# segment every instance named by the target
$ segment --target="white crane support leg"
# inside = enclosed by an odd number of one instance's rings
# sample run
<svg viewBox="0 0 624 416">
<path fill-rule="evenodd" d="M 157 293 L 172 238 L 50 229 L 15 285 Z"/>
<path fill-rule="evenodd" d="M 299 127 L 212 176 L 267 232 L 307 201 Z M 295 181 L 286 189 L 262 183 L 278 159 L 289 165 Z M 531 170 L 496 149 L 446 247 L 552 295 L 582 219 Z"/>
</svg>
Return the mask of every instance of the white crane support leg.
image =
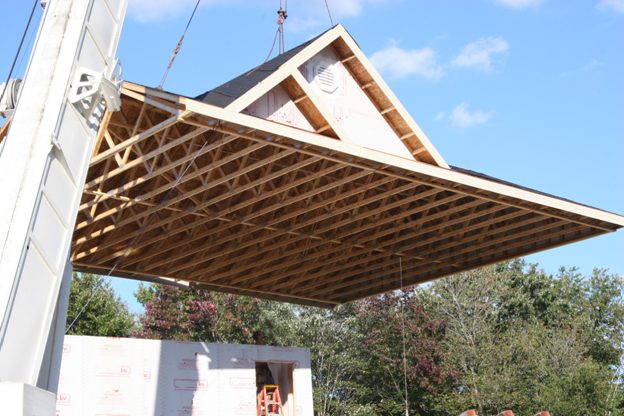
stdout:
<svg viewBox="0 0 624 416">
<path fill-rule="evenodd" d="M 100 120 L 106 108 L 112 111 L 119 110 L 120 66 L 114 59 L 126 11 L 128 0 L 54 0 L 49 2 L 15 111 L 10 129 L 0 156 L 1 197 L 0 202 L 0 393 L 17 382 L 46 389 L 55 386 L 58 371 L 53 362 L 54 352 L 47 345 L 49 341 L 62 346 L 62 337 L 50 335 L 55 329 L 54 316 L 66 314 L 57 305 L 63 275 L 71 275 L 71 270 L 66 270 L 73 229 Z"/>
</svg>

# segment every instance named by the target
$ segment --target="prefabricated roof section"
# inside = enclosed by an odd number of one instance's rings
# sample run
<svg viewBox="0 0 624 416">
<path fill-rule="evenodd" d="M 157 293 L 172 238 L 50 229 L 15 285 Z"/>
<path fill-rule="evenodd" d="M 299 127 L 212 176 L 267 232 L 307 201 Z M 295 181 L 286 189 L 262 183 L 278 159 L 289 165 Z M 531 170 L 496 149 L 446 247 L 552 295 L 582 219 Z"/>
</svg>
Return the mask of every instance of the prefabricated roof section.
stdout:
<svg viewBox="0 0 624 416">
<path fill-rule="evenodd" d="M 76 271 L 106 273 L 127 252 L 115 270 L 127 277 L 153 281 L 153 276 L 189 282 L 202 288 L 316 306 L 329 307 L 395 290 L 402 283 L 408 286 L 612 232 L 624 226 L 624 217 L 463 170 L 449 169 L 394 156 L 288 126 L 131 83 L 125 83 L 121 111 L 104 115 L 91 163 L 74 233 L 71 258 Z"/>
</svg>

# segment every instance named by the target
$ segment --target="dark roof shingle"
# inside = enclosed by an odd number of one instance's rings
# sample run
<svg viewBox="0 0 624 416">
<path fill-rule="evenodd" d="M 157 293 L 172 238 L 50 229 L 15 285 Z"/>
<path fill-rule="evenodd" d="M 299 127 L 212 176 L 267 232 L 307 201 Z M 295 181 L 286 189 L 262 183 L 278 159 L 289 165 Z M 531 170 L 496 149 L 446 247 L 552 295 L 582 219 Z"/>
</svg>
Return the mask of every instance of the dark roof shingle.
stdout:
<svg viewBox="0 0 624 416">
<path fill-rule="evenodd" d="M 242 96 L 259 83 L 260 83 L 280 68 L 285 63 L 327 32 L 326 31 L 312 39 L 266 62 L 258 67 L 255 71 L 252 69 L 212 90 L 206 92 L 194 98 L 195 100 L 223 108 L 224 108 Z"/>
</svg>

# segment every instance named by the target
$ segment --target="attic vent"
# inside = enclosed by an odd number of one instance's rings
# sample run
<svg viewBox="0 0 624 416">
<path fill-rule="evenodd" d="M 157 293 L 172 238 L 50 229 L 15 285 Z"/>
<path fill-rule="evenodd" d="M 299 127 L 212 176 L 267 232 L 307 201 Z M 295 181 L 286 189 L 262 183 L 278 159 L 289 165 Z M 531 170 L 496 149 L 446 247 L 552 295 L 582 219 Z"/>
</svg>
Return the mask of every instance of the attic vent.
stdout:
<svg viewBox="0 0 624 416">
<path fill-rule="evenodd" d="M 334 79 L 334 75 L 330 68 L 324 65 L 320 65 L 318 69 L 318 75 L 317 75 L 320 83 L 328 88 L 330 88 L 334 85 L 335 81 Z"/>
<path fill-rule="evenodd" d="M 321 61 L 314 66 L 314 79 L 318 86 L 324 91 L 328 93 L 332 93 L 338 88 L 337 81 L 337 77 L 335 71 L 330 62 Z"/>
</svg>

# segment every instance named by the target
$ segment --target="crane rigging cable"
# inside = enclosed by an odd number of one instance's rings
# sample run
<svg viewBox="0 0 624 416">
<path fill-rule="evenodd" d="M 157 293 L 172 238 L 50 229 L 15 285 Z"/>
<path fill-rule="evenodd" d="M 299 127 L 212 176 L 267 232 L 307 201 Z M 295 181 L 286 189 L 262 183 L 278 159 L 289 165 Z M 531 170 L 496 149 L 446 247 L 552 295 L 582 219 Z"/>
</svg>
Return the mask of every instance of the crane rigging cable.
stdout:
<svg viewBox="0 0 624 416">
<path fill-rule="evenodd" d="M 276 31 L 273 43 L 269 53 L 264 61 L 259 65 L 246 74 L 246 76 L 249 76 L 265 64 L 269 59 L 272 54 L 276 41 L 279 37 L 279 44 L 278 49 L 280 55 L 285 52 L 285 48 L 284 33 L 283 24 L 288 16 L 287 11 L 287 0 L 285 2 L 285 7 L 286 8 L 282 9 L 282 1 L 280 0 L 280 8 L 277 12 L 279 17 L 277 21 L 278 27 Z"/>
<path fill-rule="evenodd" d="M 174 50 L 168 66 L 159 84 L 158 89 L 162 90 L 163 87 L 169 72 L 176 57 L 179 52 L 183 42 L 184 38 L 189 27 L 192 21 L 198 7 L 201 1 L 202 0 L 198 0 L 192 14 L 182 35 L 175 49 Z"/>
<path fill-rule="evenodd" d="M 164 207 L 169 197 L 202 152 L 208 143 L 210 143 L 217 130 L 221 125 L 220 120 L 215 126 L 209 136 L 201 147 L 196 153 L 194 157 L 183 172 L 178 178 L 164 198 L 142 227 L 126 249 L 118 259 L 114 265 L 105 277 L 110 277 L 113 272 L 125 257 L 154 217 L 162 207 Z M 91 296 L 71 323 L 66 329 L 65 333 L 66 335 L 84 311 L 94 297 L 103 286 L 105 282 L 103 282 L 98 288 L 94 289 Z"/>
<path fill-rule="evenodd" d="M 409 416 L 408 393 L 407 388 L 407 372 L 406 349 L 405 324 L 404 303 L 401 299 L 401 312 L 402 330 L 403 352 L 404 379 L 405 393 L 405 412 L 406 416 Z M 400 288 L 403 292 L 403 281 L 402 264 L 402 260 L 399 256 L 400 280 Z"/>
<path fill-rule="evenodd" d="M 4 87 L 2 93 L 0 93 L 0 103 L 6 92 L 10 79 L 14 69 L 26 36 L 35 11 L 39 0 L 35 0 L 26 28 L 23 35 L 14 60 L 6 82 Z"/>
<path fill-rule="evenodd" d="M 329 1 L 325 0 L 326 5 L 330 20 L 332 27 L 334 26 L 333 21 L 329 7 L 328 2 Z"/>
</svg>

